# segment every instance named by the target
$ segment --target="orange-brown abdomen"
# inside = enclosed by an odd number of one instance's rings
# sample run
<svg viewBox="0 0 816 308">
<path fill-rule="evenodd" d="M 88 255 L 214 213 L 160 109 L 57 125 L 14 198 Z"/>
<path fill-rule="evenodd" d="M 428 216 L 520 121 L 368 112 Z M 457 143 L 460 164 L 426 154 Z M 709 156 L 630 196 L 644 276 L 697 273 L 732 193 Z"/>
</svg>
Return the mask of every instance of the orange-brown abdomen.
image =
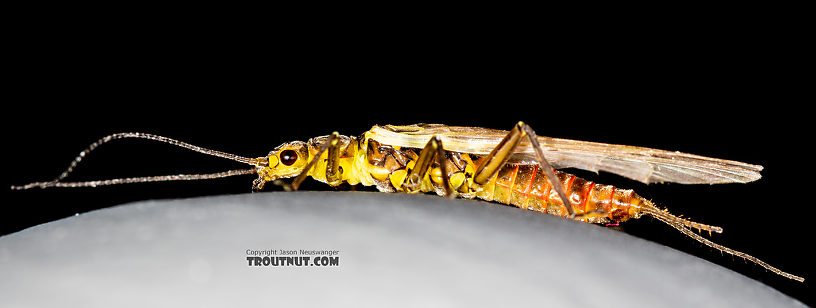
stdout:
<svg viewBox="0 0 816 308">
<path fill-rule="evenodd" d="M 566 210 L 556 191 L 552 187 L 547 179 L 539 170 L 538 165 L 514 164 L 507 164 L 499 170 L 497 175 L 483 187 L 482 191 L 475 195 L 481 199 L 514 205 L 520 208 L 533 210 L 563 217 L 567 215 Z M 560 185 L 564 187 L 573 209 L 580 220 L 597 223 L 612 221 L 625 221 L 635 214 L 638 205 L 643 203 L 643 199 L 631 190 L 618 189 L 613 186 L 594 183 L 567 173 L 555 170 Z"/>
</svg>

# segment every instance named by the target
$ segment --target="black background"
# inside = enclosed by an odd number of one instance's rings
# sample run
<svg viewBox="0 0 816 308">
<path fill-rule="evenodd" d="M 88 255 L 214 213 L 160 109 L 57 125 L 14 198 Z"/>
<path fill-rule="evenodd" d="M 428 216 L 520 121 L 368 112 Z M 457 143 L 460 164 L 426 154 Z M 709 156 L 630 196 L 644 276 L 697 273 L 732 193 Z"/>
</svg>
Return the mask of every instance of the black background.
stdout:
<svg viewBox="0 0 816 308">
<path fill-rule="evenodd" d="M 215 27 L 201 31 L 146 29 L 138 26 L 107 29 L 94 24 L 69 28 L 32 26 L 34 35 L 21 35 L 14 49 L 3 116 L 5 152 L 3 186 L 54 179 L 89 143 L 113 132 L 137 131 L 158 134 L 205 147 L 250 157 L 261 156 L 284 141 L 306 139 L 335 131 L 357 136 L 376 124 L 438 123 L 508 129 L 521 119 L 532 126 L 539 135 L 673 150 L 764 165 L 763 178 L 754 183 L 715 185 L 643 184 L 616 176 L 569 170 L 597 182 L 631 189 L 676 213 L 726 230 L 712 240 L 731 248 L 749 253 L 781 269 L 809 279 L 803 284 L 785 279 L 756 266 L 706 247 L 651 218 L 621 224 L 622 231 L 681 250 L 734 270 L 806 302 L 813 271 L 808 253 L 813 241 L 811 191 L 810 116 L 795 92 L 802 86 L 783 44 L 772 37 L 709 30 L 671 29 L 627 36 L 587 32 L 587 36 L 512 34 L 486 31 L 466 36 L 450 34 L 424 37 L 430 30 L 401 29 L 395 33 L 345 32 L 322 28 L 247 34 Z M 249 193 L 252 175 L 218 180 L 139 184 L 95 188 L 4 191 L 1 231 L 5 234 L 80 213 L 138 200 Z M 77 180 L 221 171 L 245 166 L 150 141 L 126 140 L 109 143 L 93 152 L 69 179 Z M 331 190 L 318 182 L 307 181 L 302 190 Z"/>
</svg>

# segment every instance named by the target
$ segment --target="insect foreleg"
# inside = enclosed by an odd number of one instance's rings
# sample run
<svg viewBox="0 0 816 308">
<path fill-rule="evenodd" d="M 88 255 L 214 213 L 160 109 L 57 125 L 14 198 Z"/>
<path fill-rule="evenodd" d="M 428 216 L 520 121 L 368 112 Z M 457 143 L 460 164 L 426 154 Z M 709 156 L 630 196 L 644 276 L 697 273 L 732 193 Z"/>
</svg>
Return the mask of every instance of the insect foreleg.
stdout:
<svg viewBox="0 0 816 308">
<path fill-rule="evenodd" d="M 419 155 L 417 160 L 402 187 L 406 192 L 416 192 L 420 190 L 422 181 L 425 176 L 429 172 L 432 161 L 435 157 L 441 171 L 442 182 L 447 196 L 449 197 L 453 196 L 453 191 L 450 185 L 450 181 L 447 172 L 447 166 L 445 154 L 441 140 L 437 136 L 433 136 L 428 142 Z"/>
<path fill-rule="evenodd" d="M 326 178 L 327 182 L 330 186 L 334 187 L 342 183 L 341 174 L 341 168 L 339 165 L 340 145 L 341 145 L 339 136 L 337 132 L 334 132 L 326 143 L 328 144 L 328 158 L 326 168 Z M 317 160 L 316 156 L 313 160 Z"/>
<path fill-rule="evenodd" d="M 570 217 L 574 217 L 574 211 L 565 190 L 556 176 L 552 167 L 545 158 L 532 128 L 520 121 L 489 154 L 485 158 L 478 168 L 475 174 L 474 182 L 480 185 L 486 184 L 491 178 L 495 176 L 499 169 L 506 164 L 520 143 L 522 138 L 526 136 L 530 141 L 536 153 L 537 160 L 542 172 L 546 175 L 549 182 L 556 191 L 563 203 Z"/>
<path fill-rule="evenodd" d="M 340 145 L 338 132 L 333 132 L 328 138 L 326 142 L 322 144 L 318 152 L 311 158 L 309 162 L 299 174 L 295 178 L 291 183 L 285 183 L 279 180 L 274 181 L 276 185 L 281 185 L 285 190 L 289 191 L 298 189 L 300 184 L 304 181 L 309 174 L 311 170 L 316 164 L 327 149 L 329 150 L 326 172 L 328 183 L 333 186 L 339 185 L 339 170 L 338 166 L 339 148 Z M 332 183 L 335 179 L 336 183 Z"/>
</svg>

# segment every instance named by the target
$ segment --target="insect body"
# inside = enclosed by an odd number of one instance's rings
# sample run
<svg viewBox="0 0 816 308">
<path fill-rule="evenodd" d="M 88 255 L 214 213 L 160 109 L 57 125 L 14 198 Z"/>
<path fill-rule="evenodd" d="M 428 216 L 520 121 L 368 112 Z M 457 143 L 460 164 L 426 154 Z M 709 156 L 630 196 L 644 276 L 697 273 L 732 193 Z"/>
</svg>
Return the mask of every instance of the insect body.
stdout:
<svg viewBox="0 0 816 308">
<path fill-rule="evenodd" d="M 381 192 L 434 192 L 442 196 L 447 195 L 444 176 L 453 195 L 464 198 L 479 198 L 564 217 L 571 216 L 558 194 L 535 162 L 513 162 L 502 164 L 491 178 L 481 185 L 474 181 L 476 170 L 489 157 L 465 153 L 446 151 L 442 163 L 435 161 L 428 165 L 425 172 L 416 167 L 424 148 L 393 146 L 377 141 L 378 135 L 370 132 L 360 137 L 349 137 L 338 135 L 337 157 L 333 158 L 326 150 L 304 174 L 334 187 L 343 182 L 377 187 Z M 645 204 L 649 202 L 628 190 L 617 189 L 612 186 L 600 185 L 560 171 L 554 171 L 558 185 L 564 189 L 574 211 L 575 219 L 596 223 L 618 222 L 633 217 L 639 217 L 642 213 L 630 204 Z M 311 138 L 308 142 L 295 142 L 287 143 L 270 152 L 266 158 L 267 164 L 258 169 L 259 178 L 255 182 L 255 189 L 260 191 L 267 182 L 296 176 L 302 173 L 311 158 L 319 154 L 323 145 L 329 142 L 330 136 Z M 331 161 L 336 161 L 336 178 L 330 179 Z M 424 177 L 415 179 L 412 184 L 409 175 L 415 170 Z M 296 189 L 296 181 L 287 188 Z M 385 129 L 398 130 L 393 126 Z M 445 164 L 445 172 L 440 168 Z"/>
<path fill-rule="evenodd" d="M 206 179 L 253 173 L 259 176 L 253 183 L 253 190 L 261 190 L 269 181 L 294 191 L 308 176 L 332 186 L 343 184 L 374 186 L 382 192 L 431 192 L 450 197 L 477 198 L 591 223 L 616 223 L 647 215 L 652 216 L 705 245 L 753 262 L 779 275 L 802 282 L 803 278 L 782 271 L 752 256 L 714 243 L 691 230 L 695 229 L 721 233 L 722 228 L 685 220 L 671 214 L 630 190 L 596 183 L 553 169 L 571 167 L 594 171 L 606 171 L 644 182 L 712 183 L 749 182 L 760 178 L 761 166 L 682 153 L 637 147 L 541 137 L 537 137 L 530 127 L 520 122 L 510 132 L 472 127 L 454 127 L 442 125 L 377 126 L 360 136 L 342 136 L 337 133 L 308 140 L 289 142 L 279 146 L 263 157 L 248 158 L 203 148 L 165 137 L 141 133 L 125 133 L 108 136 L 94 143 L 74 160 L 66 171 L 53 181 L 33 183 L 12 189 L 93 186 L 141 182 Z M 103 143 L 120 138 L 140 138 L 168 143 L 206 154 L 234 160 L 251 165 L 252 169 L 236 170 L 212 174 L 196 174 L 118 179 L 86 182 L 62 182 L 87 153 Z M 290 183 L 282 182 L 283 178 L 295 178 Z"/>
</svg>

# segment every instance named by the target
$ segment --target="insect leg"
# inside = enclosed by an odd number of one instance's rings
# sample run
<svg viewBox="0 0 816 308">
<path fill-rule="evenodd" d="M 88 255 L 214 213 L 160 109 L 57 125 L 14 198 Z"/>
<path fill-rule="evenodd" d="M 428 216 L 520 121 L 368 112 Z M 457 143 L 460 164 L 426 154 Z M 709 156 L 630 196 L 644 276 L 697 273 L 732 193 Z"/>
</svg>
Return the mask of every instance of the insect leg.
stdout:
<svg viewBox="0 0 816 308">
<path fill-rule="evenodd" d="M 530 126 L 519 122 L 527 136 L 535 152 L 540 167 L 542 171 L 547 177 L 550 183 L 555 189 L 563 203 L 569 215 L 574 217 L 575 213 L 564 189 L 560 184 L 560 182 L 555 174 L 554 169 L 545 158 L 542 150 L 535 133 Z"/>
<path fill-rule="evenodd" d="M 339 136 L 337 132 L 334 132 L 327 141 L 328 145 L 328 157 L 326 169 L 326 178 L 327 182 L 330 186 L 334 187 L 342 183 L 340 175 L 341 174 L 339 164 L 340 145 L 341 145 Z"/>
<path fill-rule="evenodd" d="M 431 142 L 435 143 L 436 152 L 436 156 L 437 162 L 441 171 L 441 175 L 444 188 L 446 193 L 446 197 L 450 198 L 454 197 L 454 192 L 450 185 L 450 180 L 447 171 L 447 161 L 445 153 L 446 152 L 443 147 L 441 139 L 436 138 L 432 138 Z"/>
<path fill-rule="evenodd" d="M 435 157 L 441 171 L 441 175 L 443 184 L 447 197 L 451 197 L 455 194 L 450 186 L 450 181 L 447 172 L 447 167 L 445 151 L 443 147 L 441 139 L 434 135 L 428 142 L 421 152 L 415 164 L 403 185 L 402 184 L 404 190 L 410 192 L 415 192 L 420 190 L 422 181 L 426 174 L 429 172 L 431 163 L 434 158 Z"/>
<path fill-rule="evenodd" d="M 329 157 L 327 163 L 327 179 L 331 185 L 332 179 L 336 179 L 339 183 L 339 170 L 337 167 L 337 162 L 339 155 L 339 132 L 333 132 L 325 143 L 321 145 L 320 149 L 304 168 L 298 176 L 290 183 L 284 183 L 278 180 L 275 183 L 284 187 L 285 190 L 289 191 L 298 189 L 300 184 L 305 180 L 311 170 L 315 165 L 322 155 L 324 151 L 329 150 Z"/>
<path fill-rule="evenodd" d="M 520 121 L 491 152 L 487 155 L 482 163 L 478 167 L 474 177 L 474 182 L 480 185 L 484 185 L 494 177 L 500 168 L 505 165 L 512 155 L 523 137 L 527 136 L 536 152 L 537 160 L 542 172 L 546 175 L 548 180 L 559 196 L 570 217 L 574 217 L 574 211 L 564 188 L 556 176 L 552 167 L 545 158 L 533 130 L 527 125 Z"/>
</svg>

